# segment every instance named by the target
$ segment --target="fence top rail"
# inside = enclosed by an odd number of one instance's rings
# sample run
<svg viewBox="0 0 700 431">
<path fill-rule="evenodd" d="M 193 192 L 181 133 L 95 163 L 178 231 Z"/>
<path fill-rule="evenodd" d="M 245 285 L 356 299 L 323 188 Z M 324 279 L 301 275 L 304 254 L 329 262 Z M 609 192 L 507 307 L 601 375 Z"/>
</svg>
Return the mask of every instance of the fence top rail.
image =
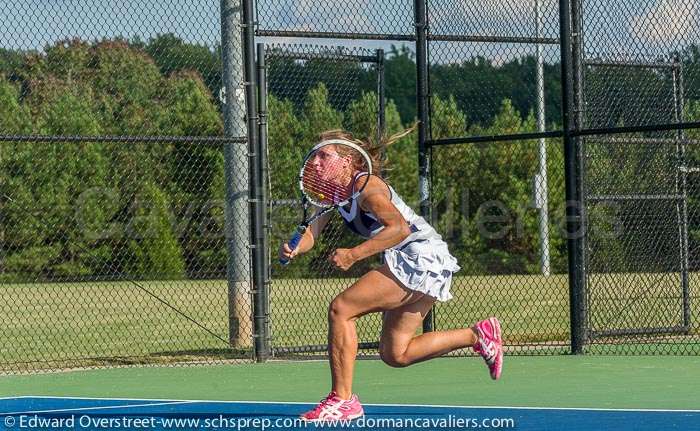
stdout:
<svg viewBox="0 0 700 431">
<path fill-rule="evenodd" d="M 535 37 L 501 36 L 471 35 L 458 35 L 436 34 L 428 34 L 426 38 L 430 41 L 463 42 L 490 43 L 530 44 L 557 45 L 560 43 L 559 38 Z"/>
<path fill-rule="evenodd" d="M 257 30 L 256 36 L 267 37 L 312 38 L 349 39 L 380 40 L 405 41 L 416 41 L 415 35 L 376 33 L 351 33 L 329 32 L 289 31 L 263 30 Z M 558 45 L 560 42 L 558 38 L 544 37 L 528 37 L 508 36 L 462 35 L 438 34 L 428 34 L 427 38 L 429 41 L 489 43 L 537 44 L 550 45 Z"/>
<path fill-rule="evenodd" d="M 279 37 L 302 38 L 356 39 L 377 40 L 408 41 L 415 41 L 415 36 L 407 34 L 375 33 L 353 33 L 331 32 L 294 31 L 280 30 L 256 30 L 256 36 Z"/>
</svg>

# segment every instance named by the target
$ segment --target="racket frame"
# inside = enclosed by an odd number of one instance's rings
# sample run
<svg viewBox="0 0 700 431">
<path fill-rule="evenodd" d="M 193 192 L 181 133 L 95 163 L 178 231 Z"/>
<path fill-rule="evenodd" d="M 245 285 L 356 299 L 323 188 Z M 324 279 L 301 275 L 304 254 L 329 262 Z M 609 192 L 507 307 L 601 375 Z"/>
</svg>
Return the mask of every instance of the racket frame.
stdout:
<svg viewBox="0 0 700 431">
<path fill-rule="evenodd" d="M 364 188 L 366 182 L 360 190 L 358 190 L 346 199 L 335 204 L 327 205 L 317 202 L 309 197 L 304 191 L 304 187 L 303 183 L 304 177 L 304 172 L 307 161 L 321 148 L 330 145 L 343 145 L 352 148 L 362 156 L 367 166 L 368 175 L 371 175 L 373 170 L 371 159 L 368 155 L 365 150 L 355 143 L 341 139 L 329 139 L 321 142 L 316 145 L 307 153 L 302 162 L 298 178 L 299 188 L 303 196 L 314 205 L 321 208 L 329 207 L 334 208 L 345 205 L 360 194 Z"/>
</svg>

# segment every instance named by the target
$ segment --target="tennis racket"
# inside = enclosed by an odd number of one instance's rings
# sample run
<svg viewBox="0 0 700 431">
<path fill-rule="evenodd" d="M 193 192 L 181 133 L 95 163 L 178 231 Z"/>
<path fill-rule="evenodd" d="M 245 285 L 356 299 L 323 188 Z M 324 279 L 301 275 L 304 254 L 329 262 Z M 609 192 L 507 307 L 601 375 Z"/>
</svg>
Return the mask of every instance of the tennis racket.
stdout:
<svg viewBox="0 0 700 431">
<path fill-rule="evenodd" d="M 292 250 L 296 250 L 307 228 L 325 214 L 347 204 L 361 193 L 364 189 L 372 172 L 372 165 L 371 160 L 367 153 L 358 145 L 343 139 L 330 139 L 321 142 L 312 148 L 304 158 L 299 175 L 299 183 L 303 213 L 302 221 L 286 245 Z M 310 218 L 308 214 L 309 204 L 319 208 Z M 358 175 L 367 173 L 367 179 L 358 181 Z M 289 259 L 281 258 L 280 263 L 284 265 L 289 263 Z"/>
</svg>

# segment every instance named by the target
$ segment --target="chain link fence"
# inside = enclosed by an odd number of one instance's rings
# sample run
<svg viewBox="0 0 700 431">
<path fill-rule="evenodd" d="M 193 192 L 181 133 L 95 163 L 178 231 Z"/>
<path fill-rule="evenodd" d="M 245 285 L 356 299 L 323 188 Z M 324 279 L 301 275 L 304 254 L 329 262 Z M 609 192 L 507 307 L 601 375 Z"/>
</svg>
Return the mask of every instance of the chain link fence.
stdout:
<svg viewBox="0 0 700 431">
<path fill-rule="evenodd" d="M 0 53 L 0 290 L 2 296 L 0 372 L 18 372 L 80 366 L 218 361 L 250 357 L 263 337 L 275 356 L 312 355 L 325 352 L 327 307 L 332 297 L 378 261 L 368 261 L 349 274 L 334 273 L 324 258 L 336 247 L 356 243 L 335 219 L 315 252 L 284 269 L 276 264 L 276 249 L 300 219 L 294 177 L 300 159 L 322 130 L 343 127 L 361 136 L 396 132 L 421 119 L 418 137 L 407 137 L 388 149 L 388 179 L 407 202 L 424 213 L 448 242 L 463 268 L 453 283 L 454 301 L 436 307 L 430 320 L 435 330 L 464 326 L 491 313 L 502 317 L 510 354 L 544 354 L 572 352 L 686 354 L 698 352 L 697 300 L 698 150 L 700 32 L 697 7 L 692 1 L 648 0 L 629 2 L 531 0 L 523 2 L 452 0 L 425 2 L 245 2 L 195 3 L 174 0 L 161 4 L 142 2 L 15 2 L 3 10 Z M 250 28 L 241 19 L 255 20 L 257 41 L 266 43 L 267 134 L 269 184 L 267 233 L 269 297 L 253 297 L 251 263 L 250 238 L 257 239 L 249 205 L 249 158 L 257 148 L 245 138 L 256 118 L 243 61 Z M 360 319 L 359 336 L 366 353 L 373 354 L 381 323 L 376 316 Z M 253 334 L 269 324 L 269 335 Z"/>
<path fill-rule="evenodd" d="M 402 40 L 413 40 L 415 36 L 414 17 L 411 2 L 404 0 L 385 0 L 374 2 L 356 0 L 349 2 L 334 0 L 314 0 L 302 2 L 294 2 L 270 0 L 259 0 L 257 4 L 258 25 L 255 34 L 262 36 L 301 38 L 315 37 L 320 38 L 340 38 Z"/>
<path fill-rule="evenodd" d="M 265 56 L 268 98 L 268 131 L 270 200 L 269 200 L 271 259 L 270 318 L 271 346 L 273 354 L 279 357 L 297 354 L 325 353 L 327 334 L 327 308 L 334 296 L 353 283 L 355 279 L 377 264 L 379 260 L 363 262 L 346 274 L 335 270 L 327 261 L 328 257 L 337 247 L 352 247 L 359 242 L 344 226 L 340 217 L 335 214 L 316 243 L 312 251 L 296 259 L 288 267 L 277 263 L 277 249 L 288 238 L 302 219 L 297 177 L 300 161 L 317 140 L 320 133 L 331 129 L 346 128 L 362 138 L 376 137 L 385 122 L 380 114 L 380 106 L 384 106 L 384 93 L 382 83 L 383 52 L 357 48 L 353 49 L 307 45 L 276 45 L 266 46 Z M 364 344 L 375 342 L 381 325 L 379 316 L 369 316 L 358 324 L 358 338 Z"/>
<path fill-rule="evenodd" d="M 700 90 L 697 72 L 697 53 L 700 31 L 697 26 L 698 8 L 693 2 L 663 0 L 618 4 L 605 7 L 601 4 L 585 2 L 580 10 L 581 36 L 575 43 L 575 51 L 580 52 L 580 94 L 576 99 L 580 128 L 601 130 L 581 138 L 583 203 L 587 216 L 585 257 L 586 267 L 586 318 L 591 352 L 618 353 L 694 354 L 700 352 L 700 332 L 698 328 L 698 289 L 693 274 L 697 266 L 695 234 L 697 189 L 697 130 L 672 129 L 669 125 L 697 122 L 696 106 Z M 622 32 L 612 32 L 613 28 L 625 28 Z"/>
<path fill-rule="evenodd" d="M 433 222 L 459 261 L 462 268 L 453 281 L 453 300 L 435 307 L 435 329 L 460 328 L 487 315 L 496 315 L 507 324 L 508 353 L 537 354 L 567 353 L 570 345 L 570 333 L 565 216 L 563 154 L 560 140 L 546 140 L 542 146 L 539 140 L 521 140 L 434 147 L 432 157 L 432 174 Z M 546 189 L 541 188 L 540 157 L 546 157 Z M 517 123 L 521 120 L 517 112 L 509 112 L 509 121 Z M 533 128 L 534 123 L 520 125 L 524 131 Z"/>
<path fill-rule="evenodd" d="M 461 0 L 428 3 L 429 30 L 427 35 L 430 97 L 430 126 L 432 149 L 431 176 L 432 219 L 463 267 L 453 282 L 454 300 L 436 307 L 434 321 L 436 330 L 462 327 L 485 316 L 497 315 L 505 322 L 508 353 L 547 354 L 567 352 L 570 344 L 570 327 L 564 211 L 564 161 L 561 139 L 533 139 L 501 140 L 499 136 L 534 134 L 555 131 L 561 127 L 561 76 L 559 39 L 558 2 L 549 0 L 522 2 L 480 2 Z"/>
<path fill-rule="evenodd" d="M 15 2 L 4 7 L 0 54 L 0 305 L 0 373 L 109 365 L 207 362 L 252 357 L 248 268 L 246 262 L 248 230 L 231 230 L 230 224 L 248 217 L 246 193 L 234 202 L 226 197 L 248 188 L 248 180 L 226 184 L 227 169 L 248 166 L 244 116 L 241 112 L 225 130 L 218 90 L 222 87 L 222 16 L 218 3 L 162 2 Z M 234 249 L 243 260 L 227 279 L 228 257 Z M 228 60 L 242 64 L 240 38 L 236 38 Z"/>
<path fill-rule="evenodd" d="M 478 1 L 434 1 L 426 5 L 425 27 L 418 12 L 383 16 L 371 8 L 359 19 L 343 22 L 353 4 L 320 6 L 311 13 L 295 7 L 277 9 L 262 2 L 258 36 L 314 37 L 413 40 L 418 48 L 422 39 L 404 28 L 412 17 L 417 32 L 425 29 L 427 73 L 428 139 L 424 146 L 430 150 L 431 220 L 449 243 L 464 269 L 454 281 L 455 300 L 435 307 L 434 329 L 461 327 L 484 315 L 499 314 L 507 324 L 509 353 L 538 354 L 569 352 L 573 344 L 592 352 L 689 353 L 696 347 L 692 278 L 693 242 L 692 163 L 687 160 L 694 142 L 687 137 L 694 132 L 678 132 L 672 124 L 693 122 L 698 32 L 691 19 L 698 11 L 688 2 L 676 6 L 664 0 L 612 6 L 602 2 L 564 2 L 571 14 L 564 23 L 560 21 L 561 2 L 548 0 L 523 2 Z M 387 58 L 387 77 L 407 62 L 420 71 L 420 59 L 394 48 Z M 401 89 L 387 85 L 387 101 L 395 100 L 405 125 L 418 115 L 416 111 L 401 108 Z M 572 63 L 563 65 L 572 87 L 572 108 L 563 104 L 562 62 L 568 57 Z M 566 146 L 571 147 L 573 164 L 566 168 Z M 380 2 L 382 12 L 392 10 L 393 2 Z M 417 209 L 417 189 L 407 191 Z M 584 203 L 570 211 L 572 197 Z M 572 306 L 569 293 L 572 289 L 578 292 Z M 420 76 L 416 103 L 421 103 Z M 642 128 L 624 135 L 623 128 Z M 581 331 L 582 337 L 572 339 L 572 332 Z M 404 74 L 412 86 L 415 75 Z M 670 341 L 671 348 L 653 346 Z M 563 28 L 568 39 L 559 40 Z M 576 281 L 570 286 L 570 271 Z"/>
<path fill-rule="evenodd" d="M 587 239 L 587 310 L 591 341 L 590 352 L 635 353 L 649 352 L 671 354 L 698 353 L 697 312 L 697 289 L 692 272 L 696 261 L 693 250 L 697 248 L 693 235 L 694 203 L 697 193 L 691 173 L 697 163 L 690 155 L 699 142 L 680 138 L 657 138 L 622 135 L 613 139 L 598 136 L 586 138 L 586 180 L 585 206 L 588 213 Z M 610 167 L 603 173 L 603 166 Z"/>
</svg>

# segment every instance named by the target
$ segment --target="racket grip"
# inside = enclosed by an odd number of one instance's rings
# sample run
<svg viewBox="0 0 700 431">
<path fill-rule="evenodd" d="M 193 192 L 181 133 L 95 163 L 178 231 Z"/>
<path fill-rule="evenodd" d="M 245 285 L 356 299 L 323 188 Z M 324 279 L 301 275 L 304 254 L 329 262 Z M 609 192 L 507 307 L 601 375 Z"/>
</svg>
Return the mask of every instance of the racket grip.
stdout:
<svg viewBox="0 0 700 431">
<path fill-rule="evenodd" d="M 296 231 L 291 238 L 287 244 L 291 250 L 295 250 L 298 246 L 301 240 L 303 235 L 300 231 Z M 280 258 L 280 264 L 285 265 L 289 264 L 290 260 L 285 258 Z"/>
</svg>

